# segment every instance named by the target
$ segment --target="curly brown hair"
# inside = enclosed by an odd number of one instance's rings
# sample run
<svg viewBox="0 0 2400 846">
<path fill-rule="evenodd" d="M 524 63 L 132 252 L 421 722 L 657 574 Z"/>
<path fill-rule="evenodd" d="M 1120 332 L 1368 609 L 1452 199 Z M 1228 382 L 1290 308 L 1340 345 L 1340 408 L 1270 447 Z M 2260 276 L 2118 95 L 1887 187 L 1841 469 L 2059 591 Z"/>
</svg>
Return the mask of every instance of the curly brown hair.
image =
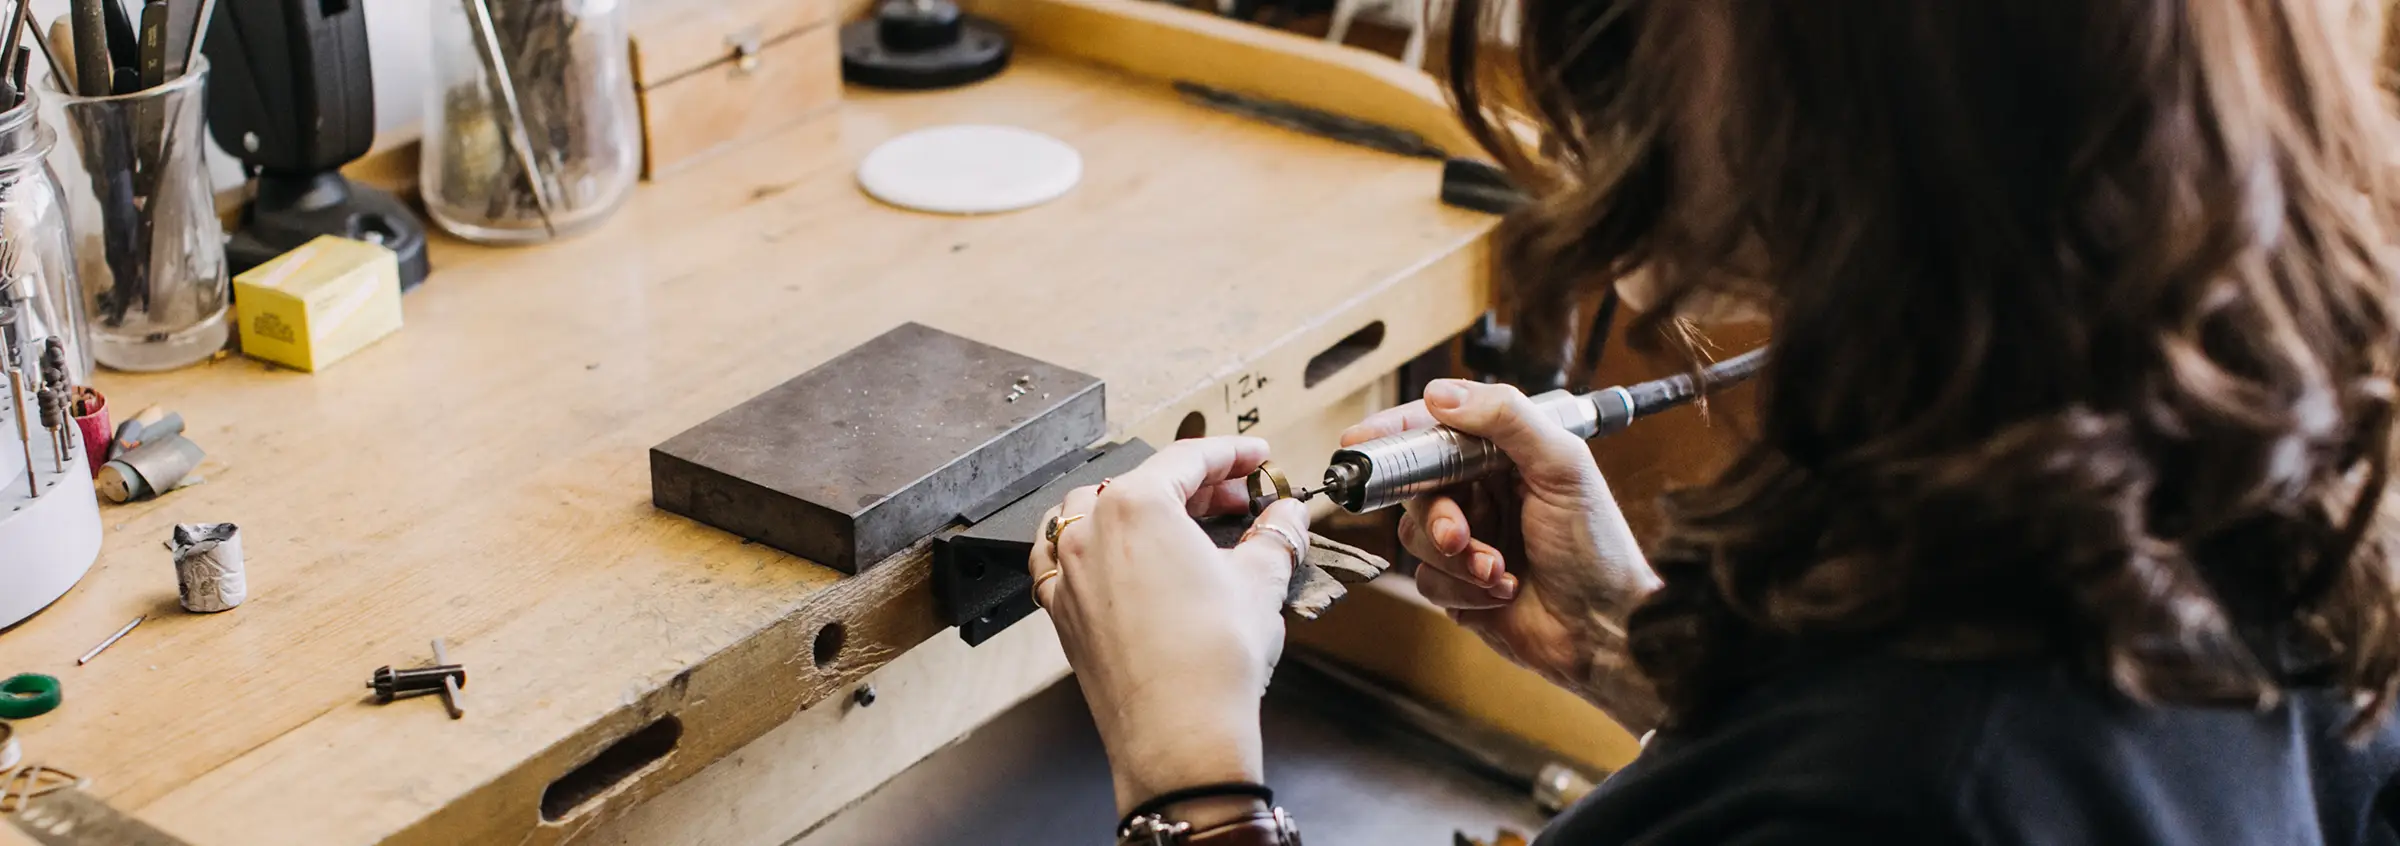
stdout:
<svg viewBox="0 0 2400 846">
<path fill-rule="evenodd" d="M 2393 441 L 2400 146 L 2369 60 L 2321 0 L 2095 0 L 1752 2 L 1737 0 L 1520 0 L 1513 64 L 1487 46 L 1501 15 L 1478 0 L 1456 0 L 1449 37 L 1449 87 L 1472 132 L 1538 199 L 1495 233 L 1493 272 L 1528 350 L 1559 354 L 1573 337 L 1566 319 L 1619 279 L 1642 275 L 1661 295 L 1633 337 L 1670 338 L 1667 315 L 1701 297 L 1756 303 L 1772 324 L 1773 360 L 1761 378 L 1755 437 L 1712 483 L 1672 493 L 1652 562 L 1666 584 L 1630 620 L 1630 650 L 1677 720 L 1694 720 L 1768 670 L 1801 658 L 1871 650 L 2044 650 L 2070 658 L 2136 701 L 2268 706 L 2293 685 L 2329 685 L 2353 695 L 2362 732 L 2389 712 L 2400 687 L 2400 589 L 2385 498 Z"/>
</svg>

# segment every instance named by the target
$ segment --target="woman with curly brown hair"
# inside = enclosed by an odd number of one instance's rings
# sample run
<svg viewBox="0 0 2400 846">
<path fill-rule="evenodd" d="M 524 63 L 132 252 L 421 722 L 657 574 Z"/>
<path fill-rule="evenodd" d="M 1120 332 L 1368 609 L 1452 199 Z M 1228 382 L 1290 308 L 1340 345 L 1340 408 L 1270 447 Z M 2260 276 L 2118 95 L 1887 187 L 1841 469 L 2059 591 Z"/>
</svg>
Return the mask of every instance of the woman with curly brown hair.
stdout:
<svg viewBox="0 0 2400 846">
<path fill-rule="evenodd" d="M 1653 736 L 1642 755 L 1546 833 L 1547 844 L 2029 843 L 2156 844 L 2395 844 L 2400 772 L 2400 594 L 2387 501 L 2399 343 L 2400 146 L 2370 65 L 2332 0 L 1522 0 L 1514 69 L 1486 62 L 1484 4 L 1458 0 L 1451 42 L 1452 89 L 1478 138 L 1538 199 L 1496 234 L 1494 272 L 1529 350 L 1565 350 L 1569 315 L 1611 284 L 1638 279 L 1650 331 L 1696 306 L 1751 308 L 1771 321 L 1774 349 L 1761 382 L 1754 437 L 1718 479 L 1668 497 L 1669 529 L 1647 554 L 1636 545 L 1587 450 L 1507 387 L 1447 381 L 1350 432 L 1353 441 L 1440 422 L 1493 440 L 1516 461 L 1514 479 L 1411 503 L 1401 528 L 1422 592 L 1508 655 Z M 1257 700 L 1282 641 L 1277 599 L 1305 515 L 1281 503 L 1239 549 L 1215 551 L 1184 514 L 1233 504 L 1229 484 L 1266 457 L 1262 442 L 1222 439 L 1178 443 L 1137 473 L 1070 496 L 1056 544 L 1038 544 L 1032 568 L 1108 744 L 1129 835 L 1145 842 L 1276 843 L 1290 827 L 1262 801 Z"/>
</svg>

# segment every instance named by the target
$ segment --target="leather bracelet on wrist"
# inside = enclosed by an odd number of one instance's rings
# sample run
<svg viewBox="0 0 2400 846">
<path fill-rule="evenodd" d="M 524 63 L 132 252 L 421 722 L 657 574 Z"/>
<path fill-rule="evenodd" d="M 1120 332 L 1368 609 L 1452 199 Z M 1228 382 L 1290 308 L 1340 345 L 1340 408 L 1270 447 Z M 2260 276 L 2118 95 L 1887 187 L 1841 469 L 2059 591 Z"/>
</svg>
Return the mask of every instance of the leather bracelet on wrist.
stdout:
<svg viewBox="0 0 2400 846">
<path fill-rule="evenodd" d="M 1119 846 L 1301 846 L 1296 826 L 1286 811 L 1273 805 L 1273 791 L 1261 784 L 1246 782 L 1227 782 L 1185 788 L 1164 793 L 1137 805 L 1120 823 L 1117 833 Z M 1254 812 L 1200 829 L 1187 821 L 1169 820 L 1165 811 L 1175 805 L 1196 800 L 1226 797 L 1247 797 L 1270 806 L 1268 810 Z"/>
<path fill-rule="evenodd" d="M 1141 815 L 1116 831 L 1116 845 L 1121 846 L 1301 846 L 1301 830 L 1281 807 L 1257 811 L 1202 829 L 1193 829 L 1191 822 L 1168 822 L 1158 815 Z"/>
<path fill-rule="evenodd" d="M 1136 816 L 1118 831 L 1118 846 L 1301 846 L 1301 840 L 1295 823 L 1285 810 L 1278 807 L 1265 811 L 1256 812 L 1202 829 L 1195 829 L 1189 822 L 1169 822 L 1157 813 Z"/>
</svg>

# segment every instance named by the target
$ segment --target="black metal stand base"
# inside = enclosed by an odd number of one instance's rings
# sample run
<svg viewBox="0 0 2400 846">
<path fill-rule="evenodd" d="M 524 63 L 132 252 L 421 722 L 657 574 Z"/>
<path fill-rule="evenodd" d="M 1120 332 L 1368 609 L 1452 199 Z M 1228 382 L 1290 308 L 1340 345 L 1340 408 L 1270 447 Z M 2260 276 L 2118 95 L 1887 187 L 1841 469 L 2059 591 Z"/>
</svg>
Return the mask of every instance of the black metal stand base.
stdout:
<svg viewBox="0 0 2400 846">
<path fill-rule="evenodd" d="M 248 270 L 323 234 L 376 243 L 393 251 L 398 258 L 401 287 L 404 293 L 420 285 L 430 271 L 422 220 L 390 193 L 353 183 L 334 171 L 302 176 L 260 175 L 255 196 L 242 210 L 238 224 L 226 243 L 226 255 L 234 275 Z"/>
</svg>

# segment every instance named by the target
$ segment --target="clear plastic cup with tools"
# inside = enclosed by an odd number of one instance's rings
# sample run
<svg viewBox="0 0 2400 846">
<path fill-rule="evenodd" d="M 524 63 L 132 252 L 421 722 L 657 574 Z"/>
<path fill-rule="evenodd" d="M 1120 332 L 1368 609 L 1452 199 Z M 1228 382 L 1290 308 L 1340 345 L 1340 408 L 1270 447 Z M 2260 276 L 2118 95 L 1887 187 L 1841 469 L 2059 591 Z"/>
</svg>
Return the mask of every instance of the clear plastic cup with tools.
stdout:
<svg viewBox="0 0 2400 846">
<path fill-rule="evenodd" d="M 75 264 L 70 250 L 66 216 L 60 183 L 46 162 L 56 138 L 48 125 L 37 119 L 38 102 L 29 97 L 0 114 L 0 333 L 19 346 L 4 349 L 33 348 L 55 337 L 63 343 L 67 377 L 72 384 L 88 386 L 93 366 Z M 19 364 L 32 373 L 32 364 Z"/>
<path fill-rule="evenodd" d="M 201 58 L 181 77 L 123 95 L 85 97 L 47 91 L 44 97 L 59 102 L 57 123 L 69 140 L 52 159 L 64 188 L 75 235 L 73 246 L 94 357 L 101 365 L 128 371 L 169 370 L 205 360 L 224 347 L 230 333 L 229 290 L 222 232 L 205 163 L 203 107 L 207 62 Z"/>
<path fill-rule="evenodd" d="M 435 81 L 429 88 L 420 182 L 427 211 L 441 227 L 464 239 L 497 244 L 531 243 L 570 236 L 596 227 L 627 199 L 638 177 L 641 161 L 640 119 L 631 81 L 628 38 L 620 0 L 429 0 Z"/>
</svg>

